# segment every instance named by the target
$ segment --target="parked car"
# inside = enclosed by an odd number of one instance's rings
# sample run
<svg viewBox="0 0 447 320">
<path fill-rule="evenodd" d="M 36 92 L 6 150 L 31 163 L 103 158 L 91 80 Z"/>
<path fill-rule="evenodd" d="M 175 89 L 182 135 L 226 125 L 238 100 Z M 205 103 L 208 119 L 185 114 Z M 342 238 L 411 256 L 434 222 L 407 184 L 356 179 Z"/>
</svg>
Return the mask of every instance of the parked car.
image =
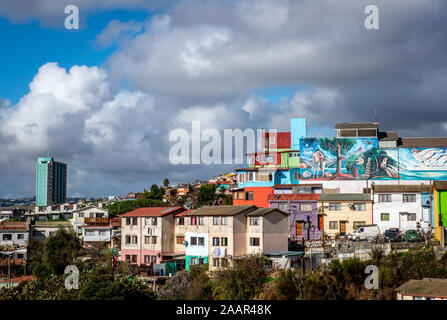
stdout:
<svg viewBox="0 0 447 320">
<path fill-rule="evenodd" d="M 371 241 L 377 239 L 380 235 L 380 230 L 378 226 L 374 224 L 375 225 L 365 225 L 357 227 L 353 233 L 352 233 L 348 236 L 348 240 L 360 241 L 363 240 Z"/>
<path fill-rule="evenodd" d="M 387 230 L 386 230 L 384 234 L 385 241 L 389 242 L 387 241 L 397 242 L 402 240 L 402 237 L 398 228 L 392 228 Z"/>
<path fill-rule="evenodd" d="M 406 231 L 403 237 L 404 240 L 407 241 L 411 242 L 412 241 L 421 241 L 422 239 L 421 235 L 419 234 L 417 230 L 411 229 Z"/>
</svg>

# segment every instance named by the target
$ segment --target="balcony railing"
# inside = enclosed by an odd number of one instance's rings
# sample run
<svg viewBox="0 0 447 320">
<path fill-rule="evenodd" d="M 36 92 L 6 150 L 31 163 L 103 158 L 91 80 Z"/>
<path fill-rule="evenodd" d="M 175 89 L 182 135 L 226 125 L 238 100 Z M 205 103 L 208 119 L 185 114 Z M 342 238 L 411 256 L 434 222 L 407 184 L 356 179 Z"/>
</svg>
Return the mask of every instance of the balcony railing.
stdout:
<svg viewBox="0 0 447 320">
<path fill-rule="evenodd" d="M 108 217 L 95 217 L 89 218 L 91 217 L 85 217 L 84 220 L 85 224 L 92 225 L 107 225 L 109 224 L 109 220 Z"/>
</svg>

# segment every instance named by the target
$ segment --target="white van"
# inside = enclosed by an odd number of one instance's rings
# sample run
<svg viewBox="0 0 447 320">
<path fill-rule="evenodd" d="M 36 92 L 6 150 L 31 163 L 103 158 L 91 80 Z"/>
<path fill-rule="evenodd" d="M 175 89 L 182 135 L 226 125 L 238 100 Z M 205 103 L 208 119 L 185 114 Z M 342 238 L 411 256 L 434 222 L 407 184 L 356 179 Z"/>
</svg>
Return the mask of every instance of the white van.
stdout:
<svg viewBox="0 0 447 320">
<path fill-rule="evenodd" d="M 354 232 L 348 235 L 348 240 L 360 241 L 363 240 L 371 241 L 375 239 L 380 235 L 380 231 L 379 227 L 375 224 L 370 224 L 372 225 L 363 225 L 356 228 Z"/>
</svg>

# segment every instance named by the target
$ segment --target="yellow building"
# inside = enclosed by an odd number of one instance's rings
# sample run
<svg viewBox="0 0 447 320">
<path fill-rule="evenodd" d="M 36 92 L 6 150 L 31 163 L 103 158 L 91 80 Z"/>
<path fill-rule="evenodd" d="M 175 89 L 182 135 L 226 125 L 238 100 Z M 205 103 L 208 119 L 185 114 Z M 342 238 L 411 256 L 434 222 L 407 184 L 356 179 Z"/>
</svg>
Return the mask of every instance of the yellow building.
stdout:
<svg viewBox="0 0 447 320">
<path fill-rule="evenodd" d="M 323 229 L 326 234 L 332 237 L 338 234 L 343 234 L 347 235 L 353 232 L 357 226 L 371 224 L 373 220 L 371 193 L 345 194 L 322 194 L 319 202 L 318 213 L 323 215 Z"/>
</svg>

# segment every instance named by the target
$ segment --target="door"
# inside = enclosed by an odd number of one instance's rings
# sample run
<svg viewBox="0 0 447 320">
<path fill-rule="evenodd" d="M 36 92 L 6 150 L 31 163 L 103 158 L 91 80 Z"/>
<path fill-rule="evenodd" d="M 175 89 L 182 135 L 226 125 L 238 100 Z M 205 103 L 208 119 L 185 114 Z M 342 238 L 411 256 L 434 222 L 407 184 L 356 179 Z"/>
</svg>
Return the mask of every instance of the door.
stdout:
<svg viewBox="0 0 447 320">
<path fill-rule="evenodd" d="M 340 221 L 340 231 L 341 235 L 342 233 L 346 234 L 346 221 Z"/>
<path fill-rule="evenodd" d="M 303 222 L 299 221 L 296 221 L 296 236 L 299 237 L 297 236 L 302 236 L 302 228 Z"/>
<path fill-rule="evenodd" d="M 323 217 L 322 215 L 318 215 L 318 228 L 319 230 L 323 230 Z"/>
</svg>

